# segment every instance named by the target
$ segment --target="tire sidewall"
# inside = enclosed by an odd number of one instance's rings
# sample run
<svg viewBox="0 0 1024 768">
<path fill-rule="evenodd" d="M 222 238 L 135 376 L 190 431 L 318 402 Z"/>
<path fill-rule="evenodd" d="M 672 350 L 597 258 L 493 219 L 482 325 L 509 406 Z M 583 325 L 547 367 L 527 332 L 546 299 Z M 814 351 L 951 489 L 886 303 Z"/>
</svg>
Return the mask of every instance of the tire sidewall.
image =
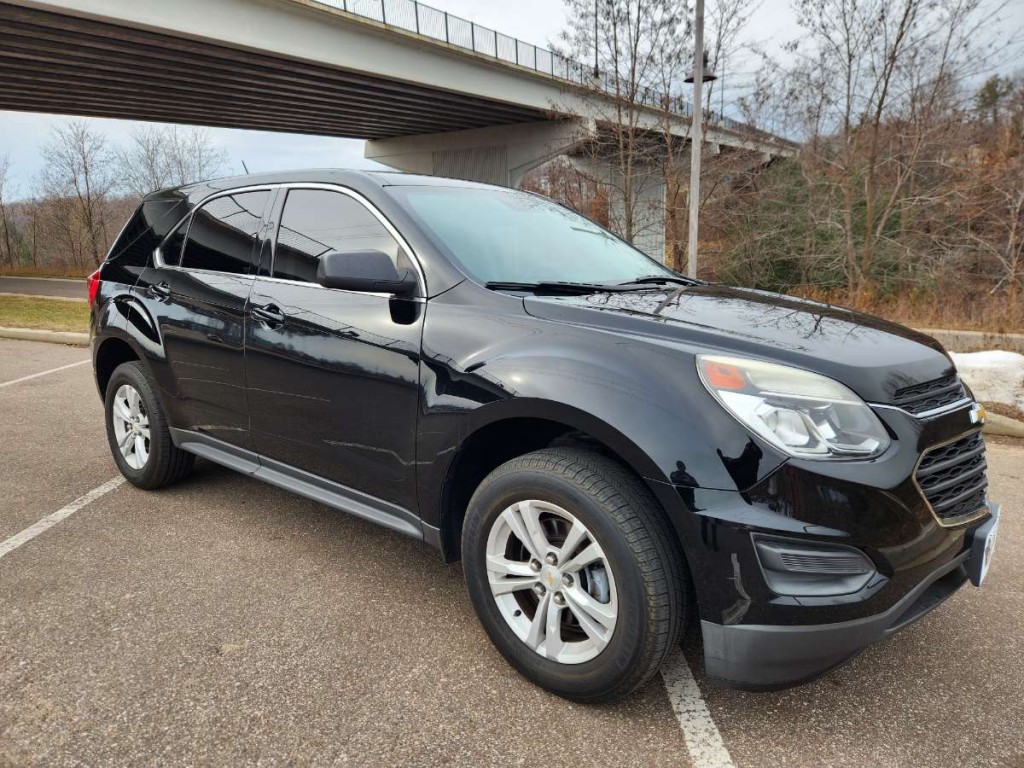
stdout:
<svg viewBox="0 0 1024 768">
<path fill-rule="evenodd" d="M 468 508 L 463 534 L 463 565 L 470 597 L 489 637 L 506 659 L 527 678 L 562 695 L 574 698 L 599 698 L 613 692 L 630 670 L 641 664 L 648 630 L 647 599 L 643 576 L 623 535 L 608 512 L 597 500 L 564 478 L 537 470 L 520 470 L 486 480 L 474 495 Z M 546 659 L 527 646 L 515 633 L 501 614 L 489 586 L 486 565 L 486 544 L 491 529 L 501 512 L 515 503 L 529 498 L 555 503 L 580 519 L 603 549 L 614 578 L 618 600 L 618 614 L 612 639 L 597 657 L 579 664 L 565 664 Z"/>
<path fill-rule="evenodd" d="M 104 406 L 107 436 L 112 455 L 121 473 L 133 484 L 142 487 L 147 487 L 156 481 L 159 468 L 164 460 L 161 451 L 164 441 L 160 439 L 160 431 L 166 429 L 160 408 L 148 379 L 137 362 L 129 362 L 121 365 L 115 370 L 108 382 L 104 399 Z M 149 421 L 150 435 L 150 451 L 145 465 L 139 469 L 132 468 L 125 461 L 118 446 L 113 426 L 113 406 L 117 391 L 123 384 L 128 384 L 138 391 L 144 404 Z"/>
</svg>

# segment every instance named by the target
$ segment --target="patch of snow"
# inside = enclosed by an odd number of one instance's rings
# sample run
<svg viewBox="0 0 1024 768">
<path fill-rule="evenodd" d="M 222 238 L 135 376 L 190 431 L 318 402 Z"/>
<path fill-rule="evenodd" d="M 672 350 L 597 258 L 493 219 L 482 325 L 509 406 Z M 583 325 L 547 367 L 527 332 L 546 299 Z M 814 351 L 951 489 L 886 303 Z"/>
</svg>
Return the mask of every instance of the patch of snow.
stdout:
<svg viewBox="0 0 1024 768">
<path fill-rule="evenodd" d="M 1000 350 L 994 350 L 970 353 L 949 353 L 963 379 L 973 392 L 976 399 L 982 401 L 1004 403 L 1024 410 L 1024 355 Z"/>
</svg>

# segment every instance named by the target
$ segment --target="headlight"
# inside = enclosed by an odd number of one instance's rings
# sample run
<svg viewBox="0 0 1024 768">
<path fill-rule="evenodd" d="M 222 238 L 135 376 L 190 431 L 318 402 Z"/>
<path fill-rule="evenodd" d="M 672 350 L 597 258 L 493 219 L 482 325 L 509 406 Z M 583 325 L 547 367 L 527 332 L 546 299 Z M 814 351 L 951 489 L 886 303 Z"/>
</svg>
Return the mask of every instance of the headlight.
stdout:
<svg viewBox="0 0 1024 768">
<path fill-rule="evenodd" d="M 887 432 L 877 417 L 859 397 L 839 382 L 818 374 L 796 368 L 749 359 L 710 355 L 697 355 L 698 372 L 704 385 L 731 414 L 751 430 L 789 455 L 805 458 L 865 458 L 880 455 L 890 443 Z"/>
</svg>

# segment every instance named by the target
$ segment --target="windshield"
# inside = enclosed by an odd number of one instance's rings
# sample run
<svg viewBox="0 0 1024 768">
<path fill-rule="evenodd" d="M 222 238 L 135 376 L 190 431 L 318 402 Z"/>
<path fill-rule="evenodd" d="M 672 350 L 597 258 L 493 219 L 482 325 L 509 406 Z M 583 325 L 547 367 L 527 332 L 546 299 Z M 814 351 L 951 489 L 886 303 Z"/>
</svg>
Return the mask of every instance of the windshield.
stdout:
<svg viewBox="0 0 1024 768">
<path fill-rule="evenodd" d="M 405 208 L 439 245 L 443 246 L 468 274 L 481 283 L 512 283 L 569 282 L 593 284 L 618 284 L 649 276 L 677 277 L 673 272 L 587 219 L 544 198 L 513 190 L 455 187 L 409 186 L 392 187 L 388 190 L 405 203 Z"/>
</svg>

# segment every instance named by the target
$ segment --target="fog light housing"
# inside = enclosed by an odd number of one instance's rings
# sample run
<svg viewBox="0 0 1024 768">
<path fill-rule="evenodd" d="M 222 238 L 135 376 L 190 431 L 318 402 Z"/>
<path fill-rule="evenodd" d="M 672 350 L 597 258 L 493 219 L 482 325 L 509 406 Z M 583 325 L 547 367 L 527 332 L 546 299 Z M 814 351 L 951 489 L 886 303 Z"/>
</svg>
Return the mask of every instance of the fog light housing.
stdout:
<svg viewBox="0 0 1024 768">
<path fill-rule="evenodd" d="M 850 546 L 810 542 L 760 534 L 752 534 L 756 552 L 766 582 L 771 590 L 779 595 L 808 597 L 850 594 L 863 589 L 877 572 L 874 565 L 862 551 Z"/>
</svg>

